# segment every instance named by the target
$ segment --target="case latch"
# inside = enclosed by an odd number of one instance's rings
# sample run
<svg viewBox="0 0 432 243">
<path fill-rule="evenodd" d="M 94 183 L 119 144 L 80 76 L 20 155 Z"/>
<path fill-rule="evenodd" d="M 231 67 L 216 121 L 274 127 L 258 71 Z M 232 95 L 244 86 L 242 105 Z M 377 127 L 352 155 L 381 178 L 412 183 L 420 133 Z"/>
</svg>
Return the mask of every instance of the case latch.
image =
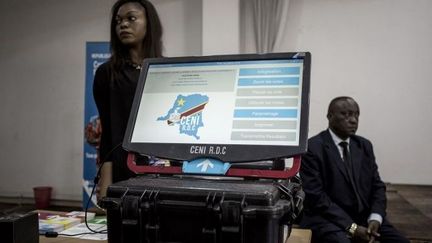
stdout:
<svg viewBox="0 0 432 243">
<path fill-rule="evenodd" d="M 141 216 L 144 232 L 143 234 L 148 242 L 158 242 L 159 238 L 160 225 L 159 224 L 159 218 L 157 210 L 157 203 L 159 191 L 149 190 L 151 191 L 144 191 L 140 198 L 141 204 L 140 211 L 141 209 Z"/>
<path fill-rule="evenodd" d="M 210 193 L 207 195 L 206 202 L 206 211 L 204 219 L 204 226 L 202 229 L 202 242 L 216 243 L 217 241 L 217 224 L 218 220 L 217 215 L 214 208 L 217 195 L 216 193 Z"/>
<path fill-rule="evenodd" d="M 221 225 L 221 242 L 242 242 L 244 237 L 242 237 L 243 231 L 243 209 L 245 206 L 245 197 L 240 201 L 226 201 L 222 199 L 220 203 L 221 221 L 220 219 Z"/>
<path fill-rule="evenodd" d="M 121 225 L 122 231 L 121 229 L 122 238 L 124 242 L 138 242 L 137 236 L 140 235 L 139 211 L 139 197 L 133 196 L 125 195 L 122 199 L 120 210 L 121 218 Z"/>
</svg>

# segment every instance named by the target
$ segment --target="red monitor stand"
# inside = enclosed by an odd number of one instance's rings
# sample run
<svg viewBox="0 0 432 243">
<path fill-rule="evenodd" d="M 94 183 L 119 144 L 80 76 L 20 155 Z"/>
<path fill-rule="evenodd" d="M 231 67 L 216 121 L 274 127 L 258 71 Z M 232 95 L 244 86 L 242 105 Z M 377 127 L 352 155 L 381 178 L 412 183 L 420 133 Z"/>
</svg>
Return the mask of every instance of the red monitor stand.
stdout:
<svg viewBox="0 0 432 243">
<path fill-rule="evenodd" d="M 249 177 L 260 178 L 283 179 L 287 179 L 295 176 L 299 171 L 301 163 L 301 155 L 293 156 L 293 163 L 292 167 L 281 170 L 270 170 L 258 169 L 236 168 L 230 168 L 224 176 L 237 177 Z M 137 165 L 135 161 L 135 153 L 129 153 L 127 159 L 127 164 L 130 170 L 138 174 L 184 174 L 181 166 L 157 166 L 141 165 Z"/>
</svg>

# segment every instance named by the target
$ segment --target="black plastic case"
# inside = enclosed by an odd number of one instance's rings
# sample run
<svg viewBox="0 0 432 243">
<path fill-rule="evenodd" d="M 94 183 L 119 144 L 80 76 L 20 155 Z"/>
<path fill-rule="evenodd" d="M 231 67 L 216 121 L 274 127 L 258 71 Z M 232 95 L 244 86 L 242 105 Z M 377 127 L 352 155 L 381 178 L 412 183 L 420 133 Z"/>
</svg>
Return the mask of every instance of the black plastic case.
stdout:
<svg viewBox="0 0 432 243">
<path fill-rule="evenodd" d="M 206 242 L 271 243 L 283 243 L 283 225 L 290 226 L 301 210 L 304 195 L 299 184 L 290 180 L 279 182 L 272 180 L 238 180 L 226 178 L 215 179 L 180 176 L 161 177 L 154 175 L 143 175 L 135 178 L 113 184 L 108 189 L 106 198 L 101 202 L 103 207 L 107 209 L 109 243 L 158 242 L 181 242 L 185 243 L 198 242 L 202 243 Z"/>
</svg>

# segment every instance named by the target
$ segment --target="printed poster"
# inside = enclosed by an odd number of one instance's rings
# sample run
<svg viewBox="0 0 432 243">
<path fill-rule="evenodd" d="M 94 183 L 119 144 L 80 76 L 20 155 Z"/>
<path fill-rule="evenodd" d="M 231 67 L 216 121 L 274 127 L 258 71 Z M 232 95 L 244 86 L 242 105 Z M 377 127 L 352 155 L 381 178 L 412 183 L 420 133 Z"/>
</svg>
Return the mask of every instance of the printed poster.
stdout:
<svg viewBox="0 0 432 243">
<path fill-rule="evenodd" d="M 98 146 L 99 146 L 100 136 L 102 131 L 96 105 L 93 96 L 93 81 L 96 70 L 101 64 L 107 61 L 110 56 L 109 42 L 86 42 L 86 63 L 85 86 L 85 106 L 84 125 L 83 170 L 83 178 L 82 182 L 83 194 L 83 207 L 84 209 L 90 196 L 94 183 L 93 182 L 97 172 Z M 88 207 L 93 207 L 96 203 L 96 196 L 93 194 L 92 202 Z"/>
</svg>

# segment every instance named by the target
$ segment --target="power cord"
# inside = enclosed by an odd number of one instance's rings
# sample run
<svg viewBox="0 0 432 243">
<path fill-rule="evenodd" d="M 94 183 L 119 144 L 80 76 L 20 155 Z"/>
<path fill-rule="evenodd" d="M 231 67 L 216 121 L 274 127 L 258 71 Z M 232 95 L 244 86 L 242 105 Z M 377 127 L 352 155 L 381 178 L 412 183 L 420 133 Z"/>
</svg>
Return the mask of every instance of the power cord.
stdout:
<svg viewBox="0 0 432 243">
<path fill-rule="evenodd" d="M 65 236 L 72 237 L 82 235 L 93 234 L 97 234 L 92 232 L 88 232 L 73 234 L 65 234 L 52 231 L 49 232 L 47 232 L 39 234 L 40 236 L 44 236 L 48 238 L 55 238 L 59 236 Z"/>
<path fill-rule="evenodd" d="M 94 184 L 90 195 L 88 199 L 86 204 L 84 218 L 84 222 L 87 228 L 87 229 L 92 232 L 88 232 L 73 234 L 64 234 L 52 231 L 39 234 L 48 238 L 54 238 L 60 236 L 67 236 L 71 237 L 75 236 L 91 234 L 107 234 L 107 230 L 98 231 L 91 229 L 89 225 L 88 224 L 88 218 L 87 216 L 90 203 L 96 188 L 99 182 L 101 171 L 102 168 L 108 158 L 122 143 L 120 143 L 115 146 L 107 153 L 98 169 L 98 170 L 94 179 Z M 96 202 L 97 207 L 103 210 L 103 209 L 99 207 Z"/>
<path fill-rule="evenodd" d="M 95 190 L 99 182 L 103 165 L 104 165 L 108 158 L 122 143 L 120 143 L 115 146 L 107 153 L 103 159 L 101 164 L 98 169 L 97 173 L 94 179 L 94 184 L 90 195 L 87 201 L 85 209 L 84 221 L 86 226 L 92 233 L 97 234 L 107 234 L 107 230 L 100 231 L 92 230 L 88 224 L 87 215 L 89 206 Z M 96 206 L 101 209 L 103 210 L 105 209 L 100 208 L 98 204 L 96 202 Z"/>
</svg>

